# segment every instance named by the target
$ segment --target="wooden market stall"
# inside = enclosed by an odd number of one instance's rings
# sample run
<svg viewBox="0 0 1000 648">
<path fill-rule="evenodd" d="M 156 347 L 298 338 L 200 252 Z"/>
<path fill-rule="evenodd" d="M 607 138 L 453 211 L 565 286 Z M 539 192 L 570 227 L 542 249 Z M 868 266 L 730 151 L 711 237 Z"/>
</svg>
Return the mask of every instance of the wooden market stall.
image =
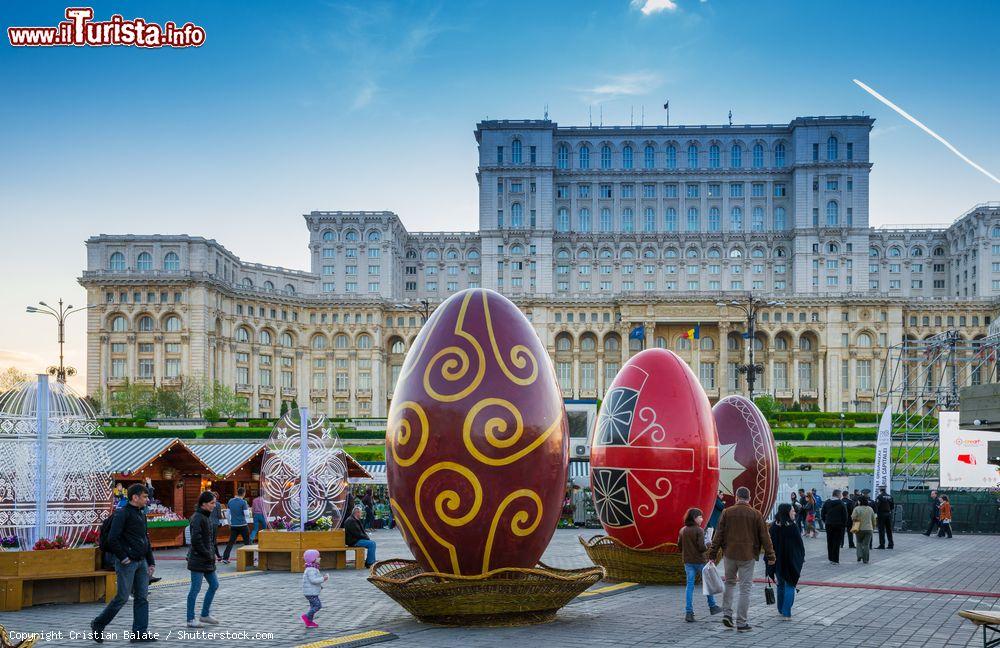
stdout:
<svg viewBox="0 0 1000 648">
<path fill-rule="evenodd" d="M 178 438 L 154 438 L 150 439 L 110 439 L 106 440 L 114 482 L 121 482 L 126 488 L 133 483 L 145 483 L 148 477 L 154 489 L 153 497 L 160 505 L 152 504 L 147 515 L 150 540 L 154 548 L 183 546 L 184 542 L 184 532 L 187 525 L 186 518 L 194 512 L 194 504 L 189 498 L 192 487 L 196 490 L 205 476 L 211 474 L 211 469 Z"/>
<path fill-rule="evenodd" d="M 220 502 L 225 510 L 228 501 L 236 496 L 238 487 L 246 488 L 246 500 L 250 505 L 260 494 L 260 473 L 265 447 L 262 442 L 244 442 L 200 443 L 188 442 L 188 448 L 209 467 L 209 471 L 204 477 L 198 487 L 190 494 L 192 511 L 196 504 L 199 494 L 205 490 L 211 490 L 218 493 Z M 217 542 L 224 543 L 228 541 L 230 530 L 227 521 L 224 517 L 217 533 Z M 247 520 L 252 529 L 252 518 L 248 515 Z"/>
</svg>

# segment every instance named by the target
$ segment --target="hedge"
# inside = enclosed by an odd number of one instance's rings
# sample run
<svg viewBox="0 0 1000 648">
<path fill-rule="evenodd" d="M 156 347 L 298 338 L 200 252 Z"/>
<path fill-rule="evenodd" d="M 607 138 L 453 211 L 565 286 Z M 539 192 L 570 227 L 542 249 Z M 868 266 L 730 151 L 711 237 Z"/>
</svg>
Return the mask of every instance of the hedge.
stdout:
<svg viewBox="0 0 1000 648">
<path fill-rule="evenodd" d="M 193 439 L 197 437 L 197 430 L 160 430 L 148 428 L 115 428 L 104 431 L 105 438 L 170 438 Z"/>
<path fill-rule="evenodd" d="M 831 412 L 786 412 L 777 412 L 777 418 L 780 422 L 805 420 L 810 422 L 814 422 L 818 419 L 835 419 L 839 421 L 839 413 Z M 877 423 L 880 417 L 880 413 L 866 412 L 844 412 L 845 420 L 852 420 L 858 423 Z"/>
<path fill-rule="evenodd" d="M 825 427 L 840 427 L 841 425 L 844 427 L 855 427 L 856 421 L 845 417 L 844 419 L 834 418 L 815 418 L 814 423 L 818 428 Z"/>
<path fill-rule="evenodd" d="M 349 452 L 351 457 L 360 462 L 380 462 L 385 460 L 385 455 L 383 451 L 367 450 L 357 451 Z"/>
<path fill-rule="evenodd" d="M 378 430 L 365 430 L 343 429 L 338 429 L 337 432 L 341 439 L 384 439 L 386 435 L 384 431 Z"/>
<path fill-rule="evenodd" d="M 202 438 L 211 439 L 267 439 L 270 435 L 270 429 L 263 430 L 251 428 L 217 428 L 204 431 Z"/>
<path fill-rule="evenodd" d="M 779 429 L 781 430 L 774 430 L 773 433 L 774 439 L 778 441 L 788 441 L 793 440 L 802 441 L 806 439 L 806 434 L 804 431 Z"/>
<path fill-rule="evenodd" d="M 841 434 L 840 430 L 810 430 L 808 436 L 808 440 L 813 441 L 824 441 L 839 440 Z M 875 441 L 877 437 L 877 431 L 855 430 L 849 430 L 845 429 L 843 435 L 845 440 L 856 441 L 866 440 Z"/>
</svg>

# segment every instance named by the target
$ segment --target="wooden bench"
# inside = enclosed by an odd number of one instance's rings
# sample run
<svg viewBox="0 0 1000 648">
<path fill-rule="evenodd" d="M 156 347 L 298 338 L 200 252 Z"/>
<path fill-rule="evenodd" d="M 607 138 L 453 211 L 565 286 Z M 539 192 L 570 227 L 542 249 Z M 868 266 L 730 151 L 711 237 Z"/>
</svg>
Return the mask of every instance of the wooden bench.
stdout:
<svg viewBox="0 0 1000 648">
<path fill-rule="evenodd" d="M 302 573 L 305 568 L 301 551 L 290 549 L 279 549 L 261 550 L 257 544 L 241 546 L 237 550 L 237 572 L 243 572 L 252 568 L 255 553 L 257 557 L 257 569 L 264 571 L 272 570 L 281 571 L 288 571 Z M 364 568 L 367 550 L 363 547 L 351 547 L 344 546 L 319 550 L 323 568 L 345 569 L 347 565 L 347 551 L 354 551 L 354 569 L 360 569 Z"/>
<path fill-rule="evenodd" d="M 957 613 L 961 617 L 971 621 L 976 625 L 982 627 L 983 635 L 983 648 L 992 648 L 1000 646 L 1000 636 L 1000 611 L 982 610 L 962 610 Z M 994 634 L 988 640 L 987 636 L 987 628 Z"/>
<path fill-rule="evenodd" d="M 82 603 L 95 602 L 103 599 L 107 602 L 116 595 L 116 574 L 112 571 L 85 572 L 23 576 L 0 576 L 0 611 L 17 611 L 25 607 L 49 603 Z"/>
</svg>

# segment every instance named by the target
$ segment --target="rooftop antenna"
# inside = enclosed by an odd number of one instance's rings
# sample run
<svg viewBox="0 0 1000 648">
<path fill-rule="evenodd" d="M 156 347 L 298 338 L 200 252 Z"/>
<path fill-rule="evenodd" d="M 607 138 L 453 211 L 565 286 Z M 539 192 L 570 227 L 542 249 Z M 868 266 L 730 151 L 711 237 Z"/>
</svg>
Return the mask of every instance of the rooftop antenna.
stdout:
<svg viewBox="0 0 1000 648">
<path fill-rule="evenodd" d="M 548 120 L 548 104 L 545 104 L 544 111 L 544 120 Z"/>
<path fill-rule="evenodd" d="M 733 114 L 731 109 L 728 114 L 728 118 L 729 126 L 732 126 L 732 120 Z"/>
<path fill-rule="evenodd" d="M 641 108 L 641 116 L 640 125 L 643 126 L 644 126 L 644 105 L 642 105 Z"/>
<path fill-rule="evenodd" d="M 592 105 L 588 107 L 589 119 L 589 123 L 592 128 Z"/>
<path fill-rule="evenodd" d="M 602 128 L 603 126 L 603 104 L 601 104 L 599 108 L 599 124 Z"/>
</svg>

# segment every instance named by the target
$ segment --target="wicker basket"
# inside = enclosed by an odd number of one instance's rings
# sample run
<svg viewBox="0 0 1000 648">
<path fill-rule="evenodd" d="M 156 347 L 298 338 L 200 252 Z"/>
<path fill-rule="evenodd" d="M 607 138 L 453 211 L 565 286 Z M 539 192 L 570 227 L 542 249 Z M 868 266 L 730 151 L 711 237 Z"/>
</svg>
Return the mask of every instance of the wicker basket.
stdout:
<svg viewBox="0 0 1000 648">
<path fill-rule="evenodd" d="M 636 583 L 682 585 L 686 583 L 686 576 L 682 557 L 679 546 L 673 543 L 665 543 L 650 549 L 635 549 L 627 547 L 611 536 L 592 536 L 589 542 L 579 535 L 579 539 L 591 560 L 605 569 L 609 579 Z"/>
<path fill-rule="evenodd" d="M 422 622 L 453 626 L 506 626 L 527 625 L 551 621 L 559 609 L 605 576 L 604 568 L 598 567 L 570 570 L 555 569 L 541 564 L 536 568 L 507 568 L 495 570 L 480 576 L 459 576 L 434 572 L 425 572 L 420 564 L 411 560 L 393 559 L 373 564 L 368 580 Z"/>
</svg>

